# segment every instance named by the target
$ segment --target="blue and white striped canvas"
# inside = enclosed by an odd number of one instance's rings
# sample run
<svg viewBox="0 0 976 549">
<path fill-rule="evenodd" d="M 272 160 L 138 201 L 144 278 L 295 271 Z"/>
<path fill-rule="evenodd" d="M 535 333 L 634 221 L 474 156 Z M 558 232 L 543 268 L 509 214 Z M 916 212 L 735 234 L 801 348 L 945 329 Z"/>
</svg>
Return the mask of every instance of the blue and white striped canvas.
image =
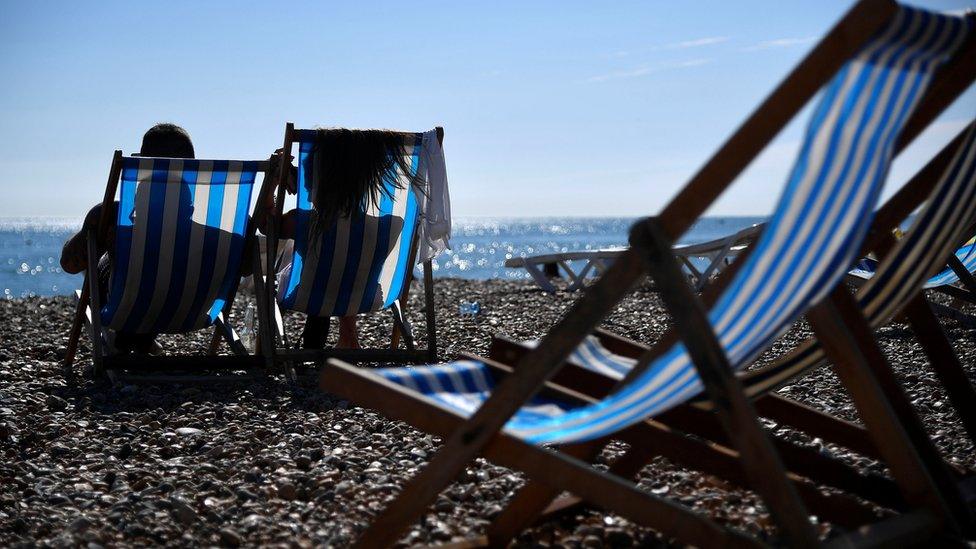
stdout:
<svg viewBox="0 0 976 549">
<path fill-rule="evenodd" d="M 279 301 L 283 307 L 320 317 L 345 316 L 388 308 L 399 298 L 411 269 L 411 250 L 416 233 L 419 205 L 410 183 L 410 176 L 416 175 L 422 146 L 422 134 L 417 134 L 413 144 L 406 146 L 407 163 L 413 174 L 390 174 L 386 189 L 377 205 L 364 206 L 360 216 L 340 218 L 333 227 L 314 237 L 309 235 L 309 228 L 314 212 L 312 201 L 318 181 L 313 169 L 315 130 L 299 130 L 298 135 L 299 149 L 296 238 L 290 270 L 280 283 Z M 401 183 L 399 189 L 393 184 L 397 179 Z"/>
<path fill-rule="evenodd" d="M 910 229 L 885 257 L 869 280 L 857 291 L 857 300 L 869 323 L 875 328 L 884 325 L 916 295 L 919 289 L 930 284 L 933 278 L 925 282 L 927 276 L 941 268 L 945 258 L 963 236 L 963 232 L 976 221 L 976 121 L 971 126 L 962 144 Z M 771 365 L 746 373 L 745 385 L 747 393 L 753 396 L 772 390 L 821 363 L 826 357 L 816 340 L 808 340 L 783 359 Z M 966 255 L 969 251 L 966 246 L 955 253 Z"/>
<path fill-rule="evenodd" d="M 958 249 L 955 253 L 956 257 L 965 267 L 971 273 L 976 273 L 976 237 Z M 946 268 L 928 280 L 925 286 L 927 289 L 954 284 L 960 281 L 958 275 L 951 268 Z"/>
<path fill-rule="evenodd" d="M 971 30 L 967 19 L 902 7 L 890 23 L 841 69 L 824 90 L 807 129 L 800 152 L 776 210 L 749 257 L 707 316 L 733 368 L 746 366 L 809 307 L 823 298 L 844 276 L 860 246 L 892 158 L 894 141 L 928 86 L 935 70 L 953 53 Z M 534 443 L 556 443 L 589 440 L 605 436 L 691 399 L 704 390 L 683 344 L 676 344 L 625 387 L 600 402 L 544 418 L 512 417 L 505 430 Z M 436 393 L 420 393 L 434 403 L 461 411 Z M 402 370 L 415 379 L 429 376 L 424 367 Z M 413 389 L 401 381 L 403 377 L 388 369 L 379 375 Z"/>
<path fill-rule="evenodd" d="M 139 333 L 169 333 L 184 332 L 212 325 L 234 289 L 239 276 L 252 190 L 261 163 L 256 161 L 235 161 L 124 157 L 122 163 L 115 247 L 108 298 L 100 313 L 103 325 L 114 330 Z"/>
<path fill-rule="evenodd" d="M 956 250 L 955 255 L 971 274 L 976 272 L 976 237 Z M 951 268 L 947 267 L 926 281 L 924 289 L 931 289 L 954 284 L 960 281 L 958 276 Z M 878 268 L 878 261 L 871 258 L 862 258 L 848 274 L 866 280 L 874 276 Z"/>
</svg>

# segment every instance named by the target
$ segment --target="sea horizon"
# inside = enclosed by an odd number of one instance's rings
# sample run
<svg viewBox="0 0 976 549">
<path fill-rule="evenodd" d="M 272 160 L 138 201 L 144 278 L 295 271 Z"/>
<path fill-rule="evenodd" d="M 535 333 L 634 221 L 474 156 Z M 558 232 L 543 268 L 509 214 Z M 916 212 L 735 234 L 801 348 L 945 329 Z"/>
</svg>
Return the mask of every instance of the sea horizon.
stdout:
<svg viewBox="0 0 976 549">
<path fill-rule="evenodd" d="M 480 280 L 495 279 L 520 280 L 530 278 L 524 270 L 503 267 L 506 259 L 549 253 L 599 249 L 626 246 L 628 229 L 639 216 L 516 216 L 468 215 L 453 217 L 452 247 L 434 260 L 435 276 Z M 63 273 L 59 264 L 61 248 L 66 240 L 81 227 L 82 216 L 0 216 L 0 286 L 4 299 L 26 298 L 36 296 L 68 295 L 81 287 L 83 276 Z M 699 220 L 678 243 L 689 244 L 712 240 L 765 220 L 764 216 L 706 216 Z"/>
</svg>

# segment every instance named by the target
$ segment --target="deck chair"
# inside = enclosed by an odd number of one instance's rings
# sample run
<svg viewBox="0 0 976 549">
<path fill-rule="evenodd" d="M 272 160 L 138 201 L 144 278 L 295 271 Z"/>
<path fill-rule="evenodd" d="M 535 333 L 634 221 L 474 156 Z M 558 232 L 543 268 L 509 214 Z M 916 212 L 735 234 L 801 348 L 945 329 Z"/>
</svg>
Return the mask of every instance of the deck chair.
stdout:
<svg viewBox="0 0 976 549">
<path fill-rule="evenodd" d="M 136 379 L 129 374 L 147 374 L 138 379 L 151 379 L 150 372 L 189 372 L 189 376 L 166 375 L 160 379 L 171 381 L 208 379 L 199 375 L 202 371 L 247 370 L 254 375 L 267 365 L 261 357 L 249 354 L 230 324 L 229 316 L 239 283 L 246 241 L 253 232 L 248 216 L 256 174 L 267 171 L 267 161 L 204 160 L 137 157 L 126 157 L 116 150 L 111 166 L 98 227 L 88 230 L 88 266 L 79 299 L 64 364 L 72 365 L 83 323 L 90 327 L 93 363 L 97 377 L 106 372 L 112 379 Z M 109 341 L 112 330 L 139 333 L 183 333 L 214 327 L 209 356 L 150 356 L 110 353 Z M 98 287 L 96 241 L 104 241 L 111 223 L 115 224 L 116 239 L 107 298 L 103 304 Z M 221 338 L 227 342 L 233 354 L 219 356 L 214 354 Z M 117 191 L 119 196 L 117 219 L 108 218 Z"/>
<path fill-rule="evenodd" d="M 418 245 L 419 201 L 422 195 L 412 188 L 406 174 L 391 174 L 386 195 L 359 218 L 342 218 L 319 239 L 310 239 L 308 229 L 314 210 L 311 198 L 318 183 L 313 170 L 316 141 L 316 130 L 300 130 L 287 123 L 283 149 L 289 152 L 296 141 L 299 147 L 298 166 L 296 239 L 290 260 L 292 267 L 275 292 L 275 284 L 267 284 L 269 308 L 276 316 L 269 325 L 278 326 L 271 347 L 276 360 L 296 363 L 321 361 L 328 357 L 339 357 L 356 361 L 418 362 L 436 360 L 436 335 L 432 267 L 430 259 L 423 262 L 425 314 L 427 333 L 426 349 L 418 349 L 405 310 Z M 279 307 L 319 317 L 347 316 L 389 310 L 393 321 L 390 349 L 329 350 L 288 349 L 286 335 L 281 327 Z M 403 133 L 408 158 L 408 163 L 416 174 L 422 160 L 423 133 Z M 285 169 L 279 175 L 275 221 L 282 217 Z M 277 220 L 269 233 L 270 259 L 275 256 Z M 400 178 L 401 188 L 395 188 L 393 177 Z M 437 138 L 442 141 L 444 131 L 437 127 Z M 269 259 L 266 272 L 276 272 Z M 401 336 L 406 349 L 397 349 Z"/>
<path fill-rule="evenodd" d="M 958 237 L 976 218 L 976 121 L 971 124 L 907 185 L 901 195 L 914 197 L 915 206 L 932 182 L 931 173 L 941 167 L 946 169 L 908 235 L 887 252 L 876 276 L 860 289 L 856 300 L 873 328 L 886 323 L 895 313 L 922 298 L 919 289 L 927 274 L 939 269 L 944 252 L 952 248 Z M 864 429 L 811 410 L 803 405 L 769 393 L 786 383 L 798 383 L 798 378 L 826 362 L 825 352 L 813 338 L 775 363 L 740 376 L 746 393 L 755 401 L 758 412 L 782 425 L 791 425 L 829 442 L 837 441 L 873 458 L 882 459 Z M 590 337 L 570 355 L 569 364 L 552 382 L 595 398 L 604 397 L 649 348 L 602 331 Z M 888 482 L 874 477 L 865 478 L 816 452 L 807 451 L 782 440 L 777 442 L 789 470 L 817 482 L 839 488 L 886 507 L 903 508 L 903 500 L 894 494 Z M 933 347 L 923 334 L 923 343 L 972 439 L 976 442 L 976 395 L 955 355 L 931 353 Z M 678 463 L 689 462 L 688 442 L 666 444 L 661 438 L 674 439 L 673 435 L 650 432 L 611 470 L 633 476 L 651 457 L 662 454 Z M 728 443 L 711 416 L 699 412 L 714 409 L 714 404 L 702 398 L 684 408 L 655 418 L 662 424 L 723 445 Z M 722 450 L 695 444 L 697 454 L 689 460 L 699 469 L 737 483 L 742 475 L 723 461 Z M 531 350 L 531 344 L 519 344 L 503 338 L 494 338 L 490 357 L 504 363 L 512 363 Z M 525 526 L 533 520 L 514 504 L 499 516 L 490 530 L 497 540 L 516 523 Z M 913 208 L 896 197 L 877 216 L 881 224 L 893 218 L 893 208 L 909 211 Z M 578 498 L 567 497 L 551 504 L 543 516 L 564 512 L 579 503 Z M 875 225 L 863 248 L 885 247 L 877 239 L 889 234 L 890 227 Z M 815 500 L 808 505 L 826 520 L 836 508 L 814 508 Z M 546 492 L 539 487 L 525 490 L 515 501 L 530 497 L 523 494 Z M 849 517 L 850 508 L 841 511 L 840 524 Z M 916 321 L 927 325 L 932 318 L 913 316 Z M 954 157 L 947 167 L 943 160 L 949 152 Z M 938 349 L 950 348 L 943 337 Z M 712 460 L 701 460 L 701 453 L 712 455 Z"/>
<path fill-rule="evenodd" d="M 594 250 L 563 252 L 507 259 L 503 265 L 508 268 L 523 268 L 543 291 L 555 294 L 558 290 L 551 280 L 560 276 L 560 267 L 570 282 L 564 289 L 570 293 L 584 288 L 590 273 L 601 275 L 616 258 L 626 250 L 620 247 Z M 735 256 L 751 244 L 761 231 L 764 224 L 756 224 L 723 237 L 700 243 L 679 245 L 674 248 L 674 253 L 682 262 L 689 279 L 697 292 L 702 291 L 709 281 L 731 263 Z M 570 262 L 586 261 L 578 273 Z M 692 260 L 705 260 L 704 267 Z"/>
<path fill-rule="evenodd" d="M 976 304 L 976 255 L 976 238 L 969 238 L 948 257 L 945 267 L 926 282 L 922 288 L 947 295 L 954 300 L 951 306 L 930 301 L 930 305 L 939 316 L 951 318 L 970 328 L 976 327 L 976 318 L 961 311 L 960 307 L 969 304 Z M 878 267 L 878 261 L 870 256 L 861 259 L 848 274 L 859 281 L 865 281 L 873 277 Z M 971 236 L 972 230 L 966 236 Z"/>
<path fill-rule="evenodd" d="M 361 547 L 390 545 L 470 460 L 480 455 L 500 465 L 512 467 L 555 490 L 567 490 L 600 507 L 649 526 L 684 543 L 709 546 L 757 543 L 677 504 L 639 490 L 628 480 L 598 472 L 584 463 L 604 441 L 704 392 L 716 405 L 716 413 L 739 455 L 750 483 L 762 496 L 786 544 L 813 546 L 818 542 L 805 507 L 733 372 L 748 364 L 802 313 L 817 319 L 814 328 L 831 357 L 843 365 L 844 381 L 874 436 L 885 441 L 885 458 L 912 509 L 895 520 L 856 531 L 849 542 L 877 542 L 889 536 L 942 532 L 961 536 L 972 519 L 938 463 L 931 462 L 880 389 L 878 351 L 848 294 L 836 290 L 862 242 L 897 140 L 915 136 L 941 107 L 937 99 L 920 103 L 922 96 L 945 95 L 954 85 L 942 82 L 929 89 L 933 74 L 969 36 L 971 22 L 909 8 L 886 1 L 865 0 L 857 4 L 658 216 L 641 221 L 631 229 L 630 249 L 590 288 L 509 375 L 496 379 L 493 361 L 471 355 L 444 365 L 362 371 L 332 359 L 322 373 L 322 388 L 444 437 L 442 447 L 357 542 Z M 671 253 L 672 245 L 817 90 L 827 84 L 813 116 L 800 155 L 773 217 L 726 289 L 708 313 L 689 287 Z M 605 315 L 647 272 L 654 278 L 682 340 L 655 360 L 636 364 L 611 395 L 598 401 L 545 384 Z M 572 399 L 548 400 L 539 392 L 560 391 Z M 568 408 L 560 403 L 574 400 L 588 403 Z M 550 444 L 569 445 L 563 452 L 545 447 Z"/>
</svg>

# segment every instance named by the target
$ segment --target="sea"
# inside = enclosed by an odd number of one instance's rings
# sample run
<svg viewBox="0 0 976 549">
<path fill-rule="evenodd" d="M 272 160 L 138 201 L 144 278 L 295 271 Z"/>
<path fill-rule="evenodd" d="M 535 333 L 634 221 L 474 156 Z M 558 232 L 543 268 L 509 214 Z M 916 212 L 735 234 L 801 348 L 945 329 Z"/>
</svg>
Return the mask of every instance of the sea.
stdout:
<svg viewBox="0 0 976 549">
<path fill-rule="evenodd" d="M 599 249 L 626 246 L 628 229 L 637 218 L 583 217 L 456 217 L 453 222 L 452 247 L 434 260 L 435 276 L 482 280 L 491 279 L 528 279 L 528 274 L 522 269 L 505 268 L 505 259 L 549 253 Z M 81 218 L 46 217 L 0 217 L 0 285 L 4 299 L 59 295 L 66 295 L 81 287 L 83 275 L 70 275 L 61 270 L 59 262 L 62 245 L 80 226 Z M 681 240 L 680 244 L 699 243 L 719 238 L 765 220 L 761 217 L 706 217 L 698 221 Z"/>
</svg>

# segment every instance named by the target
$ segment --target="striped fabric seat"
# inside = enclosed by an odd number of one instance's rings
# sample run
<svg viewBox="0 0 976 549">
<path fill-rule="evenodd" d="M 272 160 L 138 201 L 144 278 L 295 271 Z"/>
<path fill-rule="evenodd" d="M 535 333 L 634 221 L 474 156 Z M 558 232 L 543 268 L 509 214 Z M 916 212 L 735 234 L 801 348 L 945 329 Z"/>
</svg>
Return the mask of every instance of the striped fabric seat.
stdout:
<svg viewBox="0 0 976 549">
<path fill-rule="evenodd" d="M 954 252 L 957 258 L 970 273 L 976 273 L 976 238 L 973 238 Z M 959 276 L 950 268 L 945 268 L 926 282 L 925 288 L 929 289 L 958 283 L 960 280 Z"/>
<path fill-rule="evenodd" d="M 956 250 L 955 255 L 970 273 L 976 273 L 976 237 Z M 925 289 L 931 289 L 954 284 L 960 281 L 958 275 L 950 268 L 946 267 L 923 284 Z M 878 269 L 878 262 L 871 258 L 862 258 L 848 274 L 866 280 L 872 278 Z"/>
<path fill-rule="evenodd" d="M 212 325 L 235 289 L 239 278 L 251 197 L 260 162 L 124 157 L 122 163 L 115 250 L 107 301 L 100 312 L 103 326 L 114 330 L 141 333 L 174 333 L 190 331 Z"/>
<path fill-rule="evenodd" d="M 858 293 L 857 298 L 871 325 L 876 328 L 885 325 L 918 289 L 921 277 L 939 268 L 941 261 L 959 238 L 959 227 L 967 227 L 976 221 L 976 123 L 974 123 L 958 153 L 944 174 L 931 198 L 916 218 L 915 224 L 881 265 L 871 271 L 879 274 L 868 281 Z M 751 398 L 774 390 L 824 362 L 826 355 L 816 340 L 810 339 L 773 364 L 748 372 L 744 378 L 745 391 Z M 596 337 L 591 336 L 568 358 L 572 363 L 616 379 L 621 379 L 637 361 L 614 354 L 601 345 Z M 975 261 L 973 251 L 975 240 L 956 250 L 957 257 L 968 267 Z M 944 271 L 925 282 L 925 287 L 944 275 Z M 703 400 L 699 404 L 709 408 L 710 404 Z M 526 342 L 530 347 L 536 342 Z"/>
<path fill-rule="evenodd" d="M 395 367 L 373 370 L 377 375 L 424 395 L 443 406 L 467 414 L 473 413 L 490 394 L 495 386 L 494 378 L 483 362 L 472 360 L 459 360 L 447 364 L 414 368 Z M 557 400 L 535 397 L 518 411 L 516 417 L 529 423 L 543 420 L 557 418 L 570 410 L 570 405 Z"/>
<path fill-rule="evenodd" d="M 804 311 L 822 299 L 843 278 L 861 244 L 890 164 L 895 139 L 927 88 L 934 71 L 950 56 L 970 31 L 968 20 L 902 7 L 892 21 L 843 67 L 825 88 L 806 131 L 802 147 L 777 208 L 740 270 L 707 315 L 732 367 L 742 368 L 755 358 Z M 703 386 L 683 344 L 676 344 L 621 390 L 598 402 L 547 418 L 531 419 L 516 415 L 506 426 L 506 431 L 534 443 L 560 443 L 597 439 L 681 404 L 701 393 Z M 384 369 L 382 375 L 424 395 L 436 404 L 451 406 L 443 400 L 422 391 L 422 384 L 408 385 L 402 379 L 429 377 L 429 370 L 423 367 L 403 370 L 407 376 Z"/>
<path fill-rule="evenodd" d="M 938 270 L 955 245 L 962 237 L 961 231 L 976 222 L 976 123 L 969 130 L 965 140 L 928 201 L 917 217 L 912 227 L 878 266 L 874 274 L 858 292 L 857 299 L 869 322 L 874 327 L 880 327 L 889 321 L 923 287 L 927 287 L 935 277 L 925 280 L 929 274 Z M 746 384 L 748 393 L 752 396 L 772 390 L 824 361 L 825 355 L 815 340 L 808 340 L 782 361 L 749 373 Z M 972 242 L 955 253 L 967 252 Z"/>
<path fill-rule="evenodd" d="M 633 368 L 637 361 L 634 359 L 616 354 L 605 348 L 597 336 L 589 335 L 584 340 L 571 354 L 567 359 L 567 361 L 613 379 L 623 379 L 629 371 Z M 521 344 L 532 349 L 538 345 L 539 340 L 529 340 Z"/>
<path fill-rule="evenodd" d="M 308 229 L 314 214 L 312 201 L 318 181 L 313 169 L 315 130 L 297 131 L 299 145 L 296 238 L 290 267 L 280 281 L 279 301 L 282 307 L 320 317 L 345 316 L 375 311 L 391 307 L 400 296 L 411 269 L 411 249 L 416 232 L 419 206 L 407 173 L 391 174 L 387 184 L 388 193 L 384 193 L 379 202 L 364 209 L 361 216 L 340 218 L 332 229 L 322 232 L 320 237 L 310 239 Z M 417 134 L 414 142 L 406 147 L 407 161 L 415 176 L 419 165 L 423 134 Z M 394 176 L 399 179 L 401 188 L 396 188 Z"/>
</svg>

